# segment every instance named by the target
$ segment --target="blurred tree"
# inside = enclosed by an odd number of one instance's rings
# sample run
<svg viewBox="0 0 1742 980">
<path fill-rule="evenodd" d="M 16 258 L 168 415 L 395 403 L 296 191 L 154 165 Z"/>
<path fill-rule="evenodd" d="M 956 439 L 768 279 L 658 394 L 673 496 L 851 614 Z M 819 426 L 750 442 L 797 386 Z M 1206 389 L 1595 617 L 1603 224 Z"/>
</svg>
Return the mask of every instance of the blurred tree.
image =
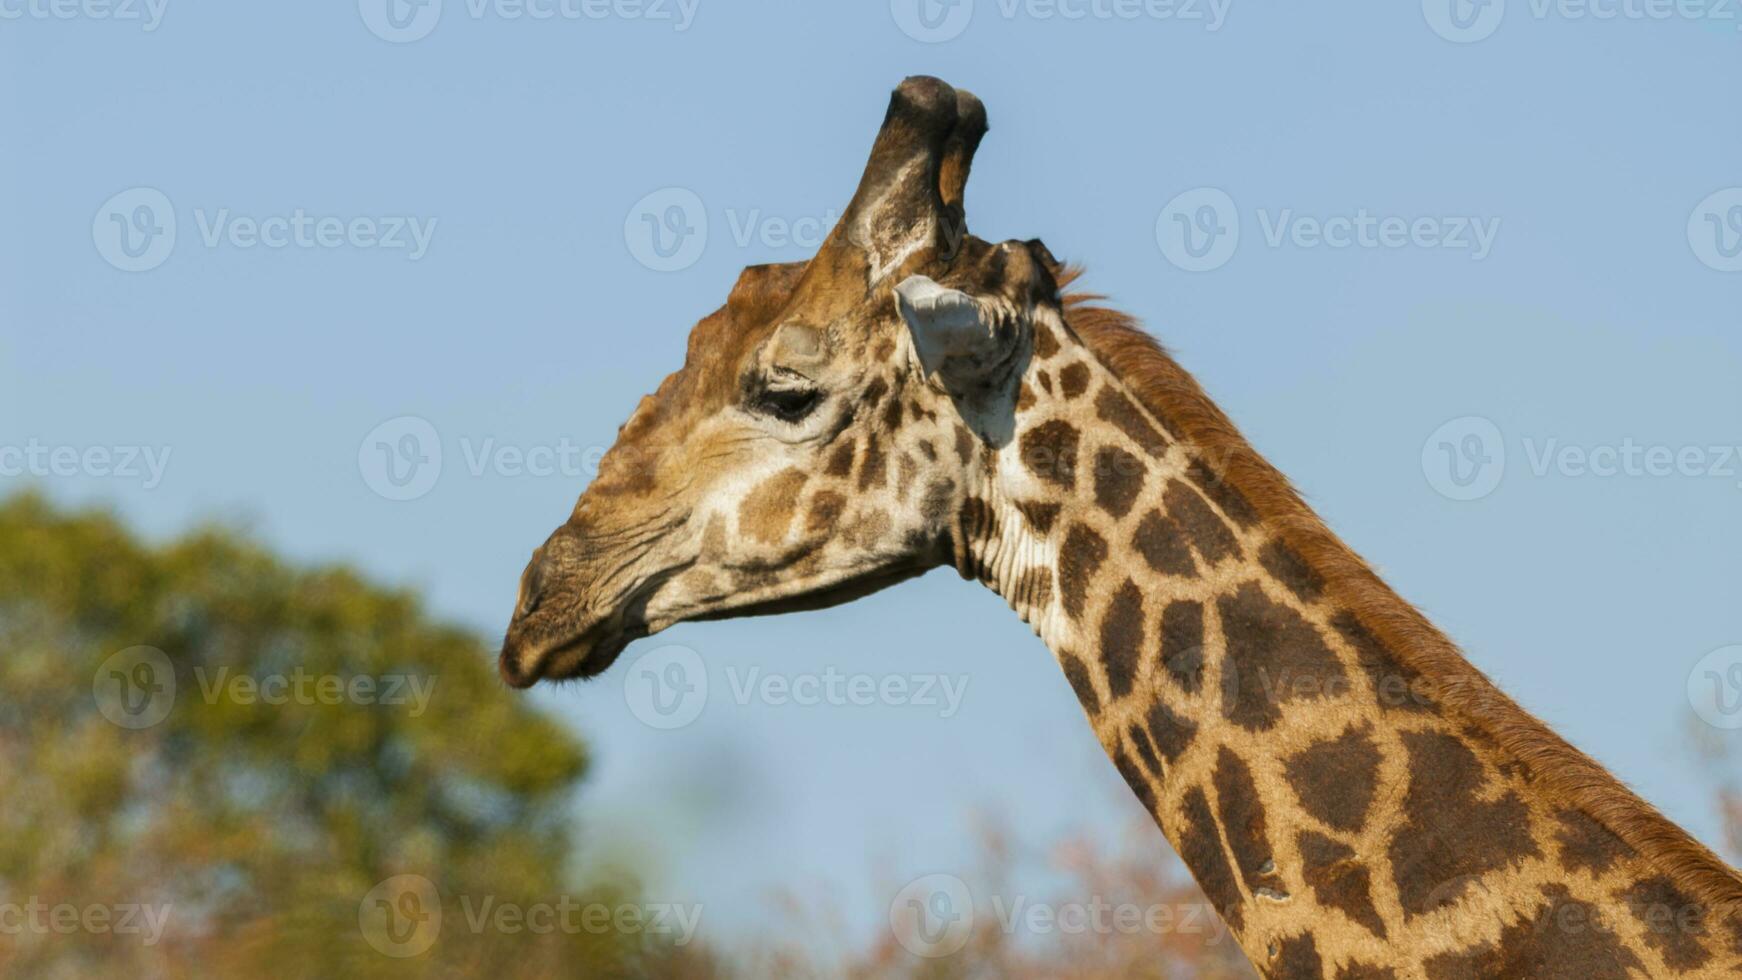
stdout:
<svg viewBox="0 0 1742 980">
<path fill-rule="evenodd" d="M 1000 817 L 977 820 L 978 856 L 958 875 L 974 914 L 960 944 L 931 949 L 929 959 L 902 942 L 895 929 L 880 929 L 871 943 L 859 947 L 845 937 L 844 921 L 825 896 L 789 894 L 781 904 L 786 935 L 769 939 L 746 956 L 749 976 L 780 978 L 836 977 L 859 980 L 1250 980 L 1257 976 L 1211 905 L 1126 786 L 1112 776 L 1113 803 L 1132 813 L 1128 834 L 1113 842 L 1080 835 L 1035 848 L 1018 842 Z M 880 881 L 879 894 L 900 896 L 901 882 Z"/>
<path fill-rule="evenodd" d="M 232 531 L 210 528 L 160 546 L 143 543 L 105 513 L 61 511 L 33 494 L 0 502 L 0 974 L 8 976 L 711 976 L 706 953 L 622 918 L 601 925 L 599 915 L 637 902 L 628 872 L 595 875 L 579 888 L 565 878 L 572 846 L 571 801 L 589 759 L 572 734 L 503 689 L 477 636 L 434 622 L 411 595 L 378 586 L 343 568 L 295 569 Z"/>
</svg>

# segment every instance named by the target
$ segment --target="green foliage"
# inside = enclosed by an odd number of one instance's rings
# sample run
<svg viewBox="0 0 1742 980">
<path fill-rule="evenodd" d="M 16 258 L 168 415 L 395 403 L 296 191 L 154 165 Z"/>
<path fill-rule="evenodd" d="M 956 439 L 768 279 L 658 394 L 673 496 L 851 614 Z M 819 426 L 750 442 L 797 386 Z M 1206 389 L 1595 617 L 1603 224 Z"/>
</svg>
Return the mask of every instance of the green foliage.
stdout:
<svg viewBox="0 0 1742 980">
<path fill-rule="evenodd" d="M 0 917 L 0 974 L 17 975 L 507 976 L 663 974 L 676 965 L 669 940 L 633 931 L 558 930 L 541 935 L 474 925 L 470 912 L 491 903 L 633 902 L 633 881 L 594 881 L 578 888 L 564 878 L 574 832 L 567 814 L 588 757 L 572 735 L 502 688 L 480 638 L 432 620 L 412 595 L 381 587 L 344 568 L 295 569 L 232 531 L 210 528 L 158 547 L 141 542 L 105 513 L 64 511 L 28 494 L 0 503 L 0 821 L 0 900 L 15 910 Z M 438 890 L 445 924 L 428 950 L 402 958 L 386 955 L 369 939 L 365 895 L 397 875 L 422 875 Z M 63 935 L 49 912 L 28 920 L 17 908 L 33 901 L 45 907 L 168 907 L 160 940 L 82 925 Z M 134 729 L 111 719 L 147 696 L 123 651 L 142 646 L 158 649 L 173 668 L 174 693 L 162 721 Z"/>
</svg>

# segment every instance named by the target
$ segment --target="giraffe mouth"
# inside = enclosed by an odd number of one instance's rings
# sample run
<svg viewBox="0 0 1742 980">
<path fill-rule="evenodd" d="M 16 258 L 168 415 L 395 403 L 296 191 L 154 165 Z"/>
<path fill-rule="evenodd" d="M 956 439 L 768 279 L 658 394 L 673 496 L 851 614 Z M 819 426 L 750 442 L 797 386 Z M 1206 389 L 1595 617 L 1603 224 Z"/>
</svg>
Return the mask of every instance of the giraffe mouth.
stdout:
<svg viewBox="0 0 1742 980">
<path fill-rule="evenodd" d="M 542 649 L 536 649 L 530 642 L 517 639 L 512 629 L 504 642 L 498 664 L 501 677 L 509 687 L 525 690 L 540 682 L 593 678 L 610 668 L 630 643 L 649 634 L 646 625 L 621 617 L 613 616 L 604 618 L 568 638 Z"/>
</svg>

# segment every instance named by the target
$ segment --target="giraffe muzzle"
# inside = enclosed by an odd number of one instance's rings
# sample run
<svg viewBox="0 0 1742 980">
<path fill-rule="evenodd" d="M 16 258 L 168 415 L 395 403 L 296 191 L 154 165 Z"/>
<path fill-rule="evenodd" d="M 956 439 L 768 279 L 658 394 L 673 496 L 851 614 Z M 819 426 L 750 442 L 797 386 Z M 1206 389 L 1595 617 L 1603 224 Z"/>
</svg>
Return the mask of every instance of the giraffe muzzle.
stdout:
<svg viewBox="0 0 1742 980">
<path fill-rule="evenodd" d="M 601 611 L 589 599 L 589 590 L 580 584 L 587 579 L 574 542 L 564 539 L 565 530 L 559 530 L 547 544 L 535 550 L 522 576 L 515 611 L 503 641 L 498 663 L 503 682 L 517 689 L 528 688 L 540 681 L 592 677 L 608 668 L 631 641 L 647 634 L 635 603 L 612 602 Z"/>
</svg>

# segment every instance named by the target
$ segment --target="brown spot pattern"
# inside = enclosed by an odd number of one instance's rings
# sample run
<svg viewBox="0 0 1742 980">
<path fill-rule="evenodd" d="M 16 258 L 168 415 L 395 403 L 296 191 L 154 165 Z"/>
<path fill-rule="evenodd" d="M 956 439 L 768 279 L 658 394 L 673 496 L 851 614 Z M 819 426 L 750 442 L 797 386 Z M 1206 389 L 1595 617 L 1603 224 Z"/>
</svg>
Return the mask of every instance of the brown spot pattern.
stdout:
<svg viewBox="0 0 1742 980">
<path fill-rule="evenodd" d="M 1040 479 L 1066 489 L 1074 489 L 1079 436 L 1078 429 L 1061 420 L 1051 420 L 1025 431 L 1020 440 L 1021 456 L 1026 467 Z"/>
<path fill-rule="evenodd" d="M 811 533 L 819 533 L 833 528 L 838 520 L 846 505 L 846 499 L 836 492 L 825 490 L 817 493 L 812 499 L 806 522 L 806 530 Z"/>
<path fill-rule="evenodd" d="M 1204 608 L 1201 603 L 1191 600 L 1181 600 L 1172 603 L 1164 609 L 1160 629 L 1162 663 L 1168 674 L 1186 693 L 1196 693 L 1202 686 L 1205 659 L 1204 648 Z"/>
<path fill-rule="evenodd" d="M 1662 956 L 1666 964 L 1673 969 L 1683 971 L 1697 969 L 1707 964 L 1712 956 L 1699 939 L 1707 933 L 1705 909 L 1680 889 L 1668 877 L 1658 876 L 1637 883 L 1617 894 L 1643 926 L 1646 943 Z"/>
<path fill-rule="evenodd" d="M 1096 410 L 1099 417 L 1115 426 L 1152 457 L 1159 457 L 1165 452 L 1169 442 L 1143 415 L 1129 397 L 1109 384 L 1103 387 L 1096 399 Z"/>
<path fill-rule="evenodd" d="M 1092 717 L 1100 711 L 1099 697 L 1094 687 L 1086 666 L 1082 660 L 1069 652 L 1060 652 L 1059 660 L 1068 681 L 1079 700 Z"/>
<path fill-rule="evenodd" d="M 1341 666 L 1314 627 L 1293 610 L 1272 602 L 1255 583 L 1246 583 L 1233 595 L 1219 598 L 1218 607 L 1232 670 L 1224 666 L 1223 701 L 1227 719 L 1254 732 L 1272 728 L 1280 717 L 1280 705 L 1296 700 L 1319 698 L 1339 689 L 1345 677 Z"/>
<path fill-rule="evenodd" d="M 1149 511 L 1139 523 L 1134 533 L 1132 545 L 1150 566 L 1159 573 L 1183 577 L 1196 577 L 1197 569 L 1191 550 L 1182 532 L 1172 520 L 1156 511 Z"/>
<path fill-rule="evenodd" d="M 1034 333 L 1033 342 L 1035 355 L 1042 360 L 1049 359 L 1057 354 L 1059 350 L 1059 342 L 1051 328 L 1044 324 L 1036 323 L 1034 327 Z"/>
<path fill-rule="evenodd" d="M 1162 767 L 1151 741 L 1141 726 L 1132 723 L 1127 729 L 1126 735 L 1128 739 L 1136 749 L 1147 771 L 1159 775 L 1162 771 Z"/>
<path fill-rule="evenodd" d="M 1060 370 L 1059 377 L 1061 392 L 1065 399 L 1070 400 L 1078 398 L 1086 391 L 1090 381 L 1090 372 L 1086 364 L 1078 360 Z"/>
<path fill-rule="evenodd" d="M 877 377 L 867 386 L 862 398 L 863 403 L 867 409 L 875 409 L 889 389 L 888 383 L 881 377 Z"/>
<path fill-rule="evenodd" d="M 1143 487 L 1146 470 L 1144 464 L 1131 454 L 1115 447 L 1104 447 L 1095 454 L 1094 463 L 1095 494 L 1098 505 L 1115 518 L 1123 518 L 1129 511 Z"/>
<path fill-rule="evenodd" d="M 1574 899 L 1562 885 L 1549 885 L 1542 890 L 1543 901 L 1533 916 L 1528 915 L 1504 928 L 1495 944 L 1430 957 L 1423 965 L 1429 980 L 1489 980 L 1493 978 L 1530 978 L 1534 980 L 1622 980 L 1645 972 L 1642 964 L 1604 924 L 1598 909 Z"/>
<path fill-rule="evenodd" d="M 1538 854 L 1537 847 L 1529 834 L 1529 811 L 1514 792 L 1490 803 L 1479 798 L 1486 774 L 1474 752 L 1455 737 L 1443 732 L 1405 732 L 1401 735 L 1409 760 L 1409 785 L 1402 803 L 1403 824 L 1394 834 L 1388 848 L 1398 892 L 1405 914 L 1414 917 L 1461 898 L 1469 880 Z"/>
<path fill-rule="evenodd" d="M 848 439 L 837 446 L 832 452 L 825 468 L 826 475 L 834 477 L 844 478 L 850 475 L 856 454 L 856 444 L 854 440 Z"/>
<path fill-rule="evenodd" d="M 973 437 L 966 427 L 958 423 L 954 430 L 954 449 L 961 463 L 967 464 L 972 457 Z"/>
<path fill-rule="evenodd" d="M 1064 609 L 1072 619 L 1080 619 L 1088 586 L 1094 575 L 1106 558 L 1108 551 L 1105 539 L 1085 525 L 1073 523 L 1060 550 L 1058 566 L 1059 593 Z"/>
<path fill-rule="evenodd" d="M 765 544 L 774 544 L 784 539 L 794 516 L 800 492 L 807 481 L 806 473 L 798 468 L 789 468 L 763 482 L 741 502 L 738 516 L 739 532 Z"/>
<path fill-rule="evenodd" d="M 1192 544 L 1209 565 L 1213 565 L 1227 557 L 1241 555 L 1241 549 L 1233 533 L 1202 497 L 1187 484 L 1177 481 L 1169 485 L 1163 499 L 1163 505 L 1166 512 L 1185 532 Z"/>
<path fill-rule="evenodd" d="M 905 409 L 903 403 L 897 398 L 891 398 L 884 407 L 882 418 L 884 428 L 892 433 L 899 431 L 903 424 L 905 417 Z"/>
<path fill-rule="evenodd" d="M 1632 856 L 1635 852 L 1617 836 L 1583 811 L 1564 809 L 1555 814 L 1559 826 L 1556 836 L 1562 863 L 1569 870 L 1586 870 L 1595 875 L 1605 874 L 1618 860 Z"/>
<path fill-rule="evenodd" d="M 1342 843 L 1314 832 L 1304 830 L 1296 840 L 1303 862 L 1303 877 L 1321 904 L 1338 909 L 1381 939 L 1387 938 L 1387 931 L 1372 902 L 1370 874 L 1368 868 L 1355 862 L 1355 851 Z"/>
<path fill-rule="evenodd" d="M 1182 860 L 1190 870 L 1204 893 L 1231 928 L 1237 932 L 1243 925 L 1242 898 L 1224 850 L 1204 792 L 1201 787 L 1193 786 L 1187 791 L 1182 802 L 1182 821 L 1178 836 L 1178 850 Z"/>
<path fill-rule="evenodd" d="M 1196 733 L 1196 726 L 1188 719 L 1178 716 L 1163 702 L 1158 699 L 1151 706 L 1146 717 L 1146 724 L 1151 738 L 1162 755 L 1170 763 L 1175 762 L 1189 746 Z"/>
<path fill-rule="evenodd" d="M 1267 836 L 1266 814 L 1247 763 L 1224 745 L 1219 751 L 1212 779 L 1217 794 L 1218 812 L 1238 869 L 1250 889 L 1256 890 L 1274 873 L 1273 850 Z"/>
<path fill-rule="evenodd" d="M 1114 595 L 1103 618 L 1100 633 L 1101 657 L 1106 670 L 1110 693 L 1116 699 L 1124 697 L 1133 687 L 1144 641 L 1143 597 L 1135 583 L 1127 579 Z"/>
<path fill-rule="evenodd" d="M 1352 613 L 1343 610 L 1334 616 L 1330 624 L 1354 650 L 1361 670 L 1368 678 L 1381 709 L 1417 713 L 1437 713 L 1437 709 L 1427 695 L 1421 674 L 1402 665 Z"/>
<path fill-rule="evenodd" d="M 1049 534 L 1055 523 L 1061 508 L 1059 504 L 1036 501 L 1023 501 L 1016 505 L 1024 519 L 1035 532 L 1043 536 Z"/>
<path fill-rule="evenodd" d="M 1296 552 L 1278 539 L 1269 543 L 1261 551 L 1259 557 L 1261 564 L 1280 582 L 1304 602 L 1314 602 L 1323 594 L 1324 582 L 1317 572 L 1305 563 Z"/>
<path fill-rule="evenodd" d="M 1313 935 L 1309 932 L 1283 940 L 1275 961 L 1266 972 L 1272 980 L 1322 980 L 1324 975 L 1322 961 Z"/>
<path fill-rule="evenodd" d="M 1147 813 L 1154 814 L 1156 810 L 1156 801 L 1153 789 L 1145 775 L 1132 761 L 1121 744 L 1115 751 L 1113 760 L 1116 768 L 1137 796 Z"/>
<path fill-rule="evenodd" d="M 1317 743 L 1285 759 L 1285 777 L 1308 813 L 1332 828 L 1353 833 L 1361 830 L 1377 789 L 1381 754 L 1371 738 L 1369 728 L 1352 726 L 1338 738 Z"/>
<path fill-rule="evenodd" d="M 1258 516 L 1244 496 L 1210 467 L 1202 458 L 1196 458 L 1188 465 L 1188 473 L 1209 498 L 1232 520 L 1242 527 L 1249 527 L 1257 522 Z"/>
</svg>

